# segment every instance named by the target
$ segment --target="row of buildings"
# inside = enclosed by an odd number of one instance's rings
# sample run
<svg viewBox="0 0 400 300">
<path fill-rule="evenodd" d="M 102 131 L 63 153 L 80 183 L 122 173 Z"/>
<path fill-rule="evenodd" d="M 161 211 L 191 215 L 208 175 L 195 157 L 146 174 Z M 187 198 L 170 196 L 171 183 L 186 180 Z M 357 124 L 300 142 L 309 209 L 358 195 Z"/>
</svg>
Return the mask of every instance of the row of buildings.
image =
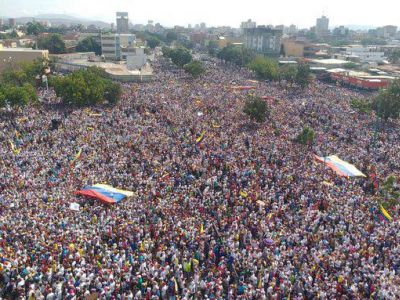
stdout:
<svg viewBox="0 0 400 300">
<path fill-rule="evenodd" d="M 9 18 L 6 23 L 1 17 L 0 20 L 0 27 L 1 27 L 5 25 L 6 25 L 11 28 L 15 28 L 17 26 L 16 19 L 14 18 Z"/>
<path fill-rule="evenodd" d="M 67 44 L 70 40 L 75 42 L 89 36 L 95 39 L 101 46 L 101 56 L 96 56 L 94 52 L 80 53 L 73 52 L 67 54 L 53 55 L 57 62 L 56 65 L 57 70 L 63 72 L 72 71 L 93 66 L 97 66 L 104 69 L 113 79 L 124 81 L 145 81 L 152 78 L 152 71 L 148 61 L 148 57 L 145 52 L 144 42 L 136 39 L 136 35 L 129 32 L 129 23 L 128 14 L 124 12 L 116 12 L 117 32 L 111 33 L 73 33 L 64 35 L 64 40 Z M 19 39 L 14 42 L 7 44 L 0 41 L 0 72 L 6 68 L 22 62 L 30 62 L 39 58 L 49 58 L 49 54 L 48 50 L 36 50 L 28 48 L 24 48 Z"/>
</svg>

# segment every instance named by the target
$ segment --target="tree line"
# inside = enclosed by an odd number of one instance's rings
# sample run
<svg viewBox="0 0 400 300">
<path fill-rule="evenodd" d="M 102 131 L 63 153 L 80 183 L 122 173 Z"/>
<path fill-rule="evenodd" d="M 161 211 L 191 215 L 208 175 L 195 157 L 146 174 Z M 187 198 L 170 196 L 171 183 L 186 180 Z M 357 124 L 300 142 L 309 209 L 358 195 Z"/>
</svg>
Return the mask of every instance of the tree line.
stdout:
<svg viewBox="0 0 400 300">
<path fill-rule="evenodd" d="M 0 108 L 8 106 L 11 107 L 21 107 L 30 104 L 35 104 L 38 100 L 35 87 L 38 79 L 43 74 L 46 67 L 46 64 L 44 60 L 37 60 L 32 63 L 23 63 L 14 66 L 10 66 L 0 74 Z"/>
<path fill-rule="evenodd" d="M 210 43 L 208 46 L 208 50 L 210 54 L 214 55 L 220 59 L 243 67 L 247 67 L 254 72 L 259 79 L 282 82 L 285 81 L 293 88 L 294 83 L 304 89 L 310 82 L 311 76 L 309 65 L 301 63 L 297 65 L 289 65 L 279 66 L 278 62 L 276 59 L 259 55 L 248 49 L 240 45 L 229 45 L 218 51 L 217 47 L 215 43 Z"/>
<path fill-rule="evenodd" d="M 77 106 L 88 106 L 107 103 L 114 104 L 120 100 L 122 92 L 120 84 L 114 82 L 108 78 L 104 70 L 96 67 L 91 67 L 87 69 L 74 72 L 64 76 L 50 76 L 50 87 L 54 88 L 56 95 L 61 98 L 62 102 L 66 105 Z M 42 85 L 42 78 L 49 63 L 45 60 L 37 60 L 32 63 L 22 63 L 8 68 L 0 75 L 0 108 L 7 107 L 20 107 L 38 104 L 38 99 L 36 87 Z"/>
<path fill-rule="evenodd" d="M 192 75 L 193 77 L 197 77 L 204 73 L 205 69 L 202 62 L 198 60 L 194 60 L 190 50 L 182 46 L 176 47 L 177 48 L 172 48 L 164 46 L 162 49 L 163 56 L 170 59 L 177 66 L 184 69 L 188 73 Z"/>
<path fill-rule="evenodd" d="M 64 104 L 82 107 L 83 106 L 88 106 L 107 103 L 112 104 L 117 103 L 121 97 L 122 91 L 120 84 L 114 83 L 111 79 L 107 78 L 106 73 L 102 69 L 95 67 L 89 67 L 88 69 L 76 71 L 65 76 L 61 76 L 53 77 L 50 82 L 55 91 L 57 96 L 61 98 Z"/>
</svg>

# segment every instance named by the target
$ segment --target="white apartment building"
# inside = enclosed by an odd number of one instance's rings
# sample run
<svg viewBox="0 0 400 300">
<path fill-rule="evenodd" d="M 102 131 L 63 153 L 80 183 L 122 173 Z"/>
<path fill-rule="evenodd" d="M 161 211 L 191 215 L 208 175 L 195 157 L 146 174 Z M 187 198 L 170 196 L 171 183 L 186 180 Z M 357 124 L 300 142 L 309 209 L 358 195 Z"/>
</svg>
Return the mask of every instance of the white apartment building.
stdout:
<svg viewBox="0 0 400 300">
<path fill-rule="evenodd" d="M 256 22 L 255 22 L 250 19 L 249 19 L 246 21 L 241 23 L 240 29 L 243 34 L 245 29 L 256 28 Z"/>
<path fill-rule="evenodd" d="M 375 47 L 365 47 L 357 45 L 355 46 L 346 47 L 345 54 L 346 55 L 353 57 L 357 57 L 361 63 L 377 63 L 382 62 L 387 59 L 386 58 L 384 54 L 385 53 L 380 51 Z"/>
<path fill-rule="evenodd" d="M 147 55 L 144 53 L 145 47 L 134 47 L 134 52 L 130 52 L 126 57 L 127 65 L 128 70 L 136 70 L 140 69 L 146 64 L 147 60 Z"/>
<path fill-rule="evenodd" d="M 102 55 L 108 60 L 125 60 L 127 55 L 131 52 L 134 52 L 133 48 L 135 47 L 136 43 L 136 36 L 133 34 L 114 33 L 110 34 L 102 34 L 101 39 Z"/>
<path fill-rule="evenodd" d="M 327 16 L 323 16 L 319 18 L 318 17 L 316 23 L 315 32 L 318 37 L 325 36 L 329 34 L 329 18 L 325 17 Z"/>
</svg>

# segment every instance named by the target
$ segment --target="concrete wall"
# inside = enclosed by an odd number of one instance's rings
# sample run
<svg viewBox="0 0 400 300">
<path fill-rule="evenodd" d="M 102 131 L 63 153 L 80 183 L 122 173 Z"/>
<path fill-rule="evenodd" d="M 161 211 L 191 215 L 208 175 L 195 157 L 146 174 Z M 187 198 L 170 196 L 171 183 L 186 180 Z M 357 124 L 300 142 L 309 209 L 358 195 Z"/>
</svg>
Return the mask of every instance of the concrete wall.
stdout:
<svg viewBox="0 0 400 300">
<path fill-rule="evenodd" d="M 7 50 L 7 48 L 3 48 L 0 52 L 0 72 L 1 72 L 5 69 L 11 65 L 14 66 L 20 63 L 27 62 L 32 62 L 37 59 L 44 58 L 48 58 L 48 50 L 36 50 L 22 49 L 21 51 L 15 50 Z"/>
<path fill-rule="evenodd" d="M 128 69 L 131 70 L 136 70 L 141 68 L 146 64 L 147 60 L 147 56 L 144 52 L 144 48 L 135 48 L 135 53 L 133 53 L 129 55 L 126 56 L 127 66 Z"/>
</svg>

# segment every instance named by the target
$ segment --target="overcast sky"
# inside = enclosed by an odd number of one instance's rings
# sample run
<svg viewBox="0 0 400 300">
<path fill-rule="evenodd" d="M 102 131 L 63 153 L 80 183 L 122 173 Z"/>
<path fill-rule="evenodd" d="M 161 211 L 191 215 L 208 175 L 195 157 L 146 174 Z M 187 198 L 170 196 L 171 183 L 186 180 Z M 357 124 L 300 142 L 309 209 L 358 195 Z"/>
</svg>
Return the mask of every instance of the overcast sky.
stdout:
<svg viewBox="0 0 400 300">
<path fill-rule="evenodd" d="M 147 20 L 153 20 L 166 26 L 195 24 L 203 22 L 211 26 L 228 25 L 234 27 L 239 27 L 241 21 L 251 18 L 261 25 L 271 24 L 276 25 L 283 24 L 287 25 L 294 24 L 300 27 L 309 27 L 315 24 L 315 19 L 323 14 L 327 15 L 330 19 L 330 26 L 345 25 L 369 25 L 378 26 L 390 24 L 400 26 L 400 0 L 382 0 L 378 1 L 358 0 L 287 0 L 283 1 L 265 0 L 247 0 L 243 1 L 227 0 L 143 0 L 139 1 L 129 0 L 0 0 L 0 16 L 14 17 L 31 16 L 47 13 L 65 14 L 110 22 L 114 22 L 115 11 L 128 11 L 130 20 L 134 23 L 147 23 Z"/>
</svg>

